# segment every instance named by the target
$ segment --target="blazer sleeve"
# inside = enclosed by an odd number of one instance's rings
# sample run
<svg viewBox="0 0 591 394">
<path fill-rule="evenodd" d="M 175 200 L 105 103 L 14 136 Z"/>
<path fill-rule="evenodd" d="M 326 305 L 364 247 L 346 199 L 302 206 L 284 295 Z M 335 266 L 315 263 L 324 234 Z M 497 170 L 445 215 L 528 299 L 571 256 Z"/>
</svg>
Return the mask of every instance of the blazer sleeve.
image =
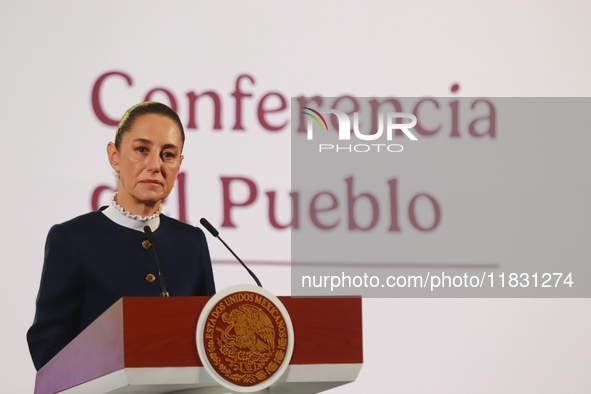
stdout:
<svg viewBox="0 0 591 394">
<path fill-rule="evenodd" d="M 78 334 L 79 330 L 83 293 L 83 273 L 80 259 L 77 252 L 77 248 L 65 228 L 61 225 L 55 225 L 49 231 L 46 242 L 43 267 L 39 292 L 36 301 L 36 311 L 34 321 L 27 333 L 27 339 L 31 355 L 36 369 L 38 370 L 73 339 Z"/>
</svg>

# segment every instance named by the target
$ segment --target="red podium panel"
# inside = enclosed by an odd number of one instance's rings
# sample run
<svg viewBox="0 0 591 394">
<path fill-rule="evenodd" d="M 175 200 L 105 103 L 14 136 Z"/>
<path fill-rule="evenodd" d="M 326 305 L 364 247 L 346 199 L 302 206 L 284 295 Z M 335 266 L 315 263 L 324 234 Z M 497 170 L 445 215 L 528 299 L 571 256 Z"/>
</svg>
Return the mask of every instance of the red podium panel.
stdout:
<svg viewBox="0 0 591 394">
<path fill-rule="evenodd" d="M 119 300 L 77 337 L 37 373 L 35 394 L 63 392 L 68 393 L 166 393 L 191 389 L 196 393 L 217 392 L 218 384 L 204 369 L 197 353 L 196 340 L 197 320 L 209 297 L 127 297 Z M 354 381 L 363 363 L 361 297 L 279 297 L 291 316 L 295 334 L 295 346 L 288 369 L 269 391 L 273 393 L 291 392 L 314 393 Z"/>
</svg>

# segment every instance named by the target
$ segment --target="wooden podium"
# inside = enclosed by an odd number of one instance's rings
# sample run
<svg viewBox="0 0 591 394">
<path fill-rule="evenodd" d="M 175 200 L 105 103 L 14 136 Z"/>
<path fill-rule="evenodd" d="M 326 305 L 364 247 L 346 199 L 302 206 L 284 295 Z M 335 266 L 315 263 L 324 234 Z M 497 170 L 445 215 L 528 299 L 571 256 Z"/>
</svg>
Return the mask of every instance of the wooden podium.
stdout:
<svg viewBox="0 0 591 394">
<path fill-rule="evenodd" d="M 198 355 L 196 344 L 196 327 L 198 318 L 209 297 L 125 297 L 118 301 L 89 326 L 36 374 L 35 394 L 64 393 L 101 393 L 145 393 L 150 394 L 180 392 L 193 393 L 228 393 L 206 371 Z M 292 357 L 285 373 L 265 392 L 276 393 L 316 393 L 354 381 L 357 377 L 363 363 L 361 297 L 278 297 L 289 313 L 294 327 L 295 343 Z"/>
</svg>

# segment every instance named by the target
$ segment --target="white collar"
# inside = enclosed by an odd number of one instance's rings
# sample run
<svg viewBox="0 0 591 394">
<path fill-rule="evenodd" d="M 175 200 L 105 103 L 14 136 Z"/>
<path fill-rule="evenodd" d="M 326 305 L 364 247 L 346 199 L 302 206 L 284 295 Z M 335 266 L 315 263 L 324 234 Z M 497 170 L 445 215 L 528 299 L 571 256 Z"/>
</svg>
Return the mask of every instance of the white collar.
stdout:
<svg viewBox="0 0 591 394">
<path fill-rule="evenodd" d="M 119 225 L 142 232 L 144 232 L 144 227 L 148 225 L 153 232 L 159 227 L 160 221 L 160 215 L 162 208 L 161 204 L 156 214 L 146 217 L 142 217 L 138 215 L 134 215 L 124 210 L 116 201 L 116 197 L 117 193 L 114 193 L 111 200 L 111 204 L 101 212 L 108 218 Z"/>
</svg>

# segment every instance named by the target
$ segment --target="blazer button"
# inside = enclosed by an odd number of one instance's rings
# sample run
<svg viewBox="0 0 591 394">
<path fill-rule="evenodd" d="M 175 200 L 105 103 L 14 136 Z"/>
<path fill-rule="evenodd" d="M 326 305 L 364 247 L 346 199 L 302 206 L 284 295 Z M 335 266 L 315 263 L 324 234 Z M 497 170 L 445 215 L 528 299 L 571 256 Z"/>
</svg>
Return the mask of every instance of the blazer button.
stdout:
<svg viewBox="0 0 591 394">
<path fill-rule="evenodd" d="M 150 283 L 154 282 L 155 280 L 155 276 L 151 273 L 150 273 L 146 275 L 145 279 Z"/>
<path fill-rule="evenodd" d="M 151 242 L 149 240 L 146 240 L 142 241 L 142 247 L 147 250 L 148 249 L 152 246 Z"/>
</svg>

